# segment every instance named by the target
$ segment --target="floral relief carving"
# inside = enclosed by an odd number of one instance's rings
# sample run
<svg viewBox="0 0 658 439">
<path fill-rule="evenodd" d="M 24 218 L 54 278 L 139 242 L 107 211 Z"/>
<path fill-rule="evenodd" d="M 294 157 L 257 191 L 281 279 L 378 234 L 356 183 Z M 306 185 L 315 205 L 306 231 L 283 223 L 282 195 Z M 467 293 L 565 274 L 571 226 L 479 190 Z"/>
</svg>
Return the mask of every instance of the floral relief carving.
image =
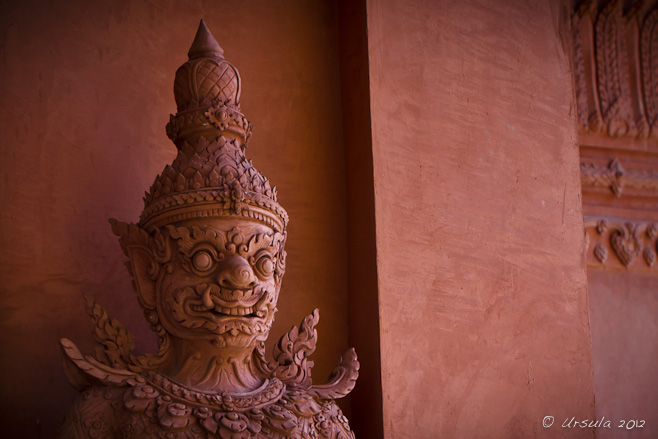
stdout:
<svg viewBox="0 0 658 439">
<path fill-rule="evenodd" d="M 592 163 L 581 163 L 581 184 L 584 186 L 600 186 L 609 187 L 612 192 L 618 197 L 620 197 L 624 186 L 624 170 L 619 162 L 617 158 L 614 158 L 606 168 L 600 167 Z"/>
<path fill-rule="evenodd" d="M 654 136 L 658 127 L 658 10 L 653 10 L 644 21 L 641 31 L 640 53 L 641 57 L 641 66 L 644 103 L 646 108 L 647 120 Z"/>
<path fill-rule="evenodd" d="M 644 249 L 643 256 L 646 262 L 649 267 L 653 267 L 654 264 L 656 260 L 656 254 L 654 250 L 648 247 Z"/>
<path fill-rule="evenodd" d="M 594 255 L 599 262 L 604 263 L 607 258 L 607 248 L 600 244 L 597 244 L 594 248 Z"/>
<path fill-rule="evenodd" d="M 97 347 L 95 357 L 83 355 L 71 340 L 61 339 L 67 378 L 81 394 L 71 407 L 60 432 L 62 438 L 128 439 L 171 438 L 199 439 L 354 438 L 349 423 L 334 400 L 345 396 L 354 388 L 360 366 L 353 348 L 345 353 L 326 384 L 312 384 L 310 357 L 316 348 L 319 313 L 317 309 L 280 338 L 268 362 L 264 344 L 271 329 L 286 265 L 285 245 L 288 216 L 277 200 L 276 190 L 245 156 L 246 144 L 252 130 L 238 106 L 242 83 L 236 68 L 223 58 L 223 52 L 202 21 L 188 59 L 176 74 L 175 93 L 178 111 L 166 128 L 178 151 L 178 157 L 159 174 L 144 199 L 145 207 L 138 224 L 109 220 L 126 257 L 137 299 L 152 330 L 158 335 L 158 353 L 135 356 L 133 336 L 90 297 L 84 297 Z"/>
<path fill-rule="evenodd" d="M 612 231 L 610 237 L 610 242 L 615 253 L 624 266 L 628 268 L 630 264 L 641 251 L 641 243 L 637 235 L 637 226 L 632 223 L 626 223 L 623 227 L 615 228 Z"/>
<path fill-rule="evenodd" d="M 618 267 L 628 269 L 655 269 L 657 242 L 657 235 L 658 225 L 654 223 L 636 222 L 618 222 L 610 220 L 589 218 L 585 222 L 587 249 L 587 260 L 589 265 L 594 266 L 604 265 L 608 267 Z M 610 252 L 615 257 L 607 257 Z M 637 257 L 641 254 L 642 258 Z"/>
<path fill-rule="evenodd" d="M 624 11 L 624 3 L 620 0 L 612 0 L 608 2 L 598 1 L 582 2 L 572 16 L 572 43 L 578 117 L 581 131 L 615 138 L 628 137 L 643 139 L 651 137 L 658 138 L 658 118 L 656 114 L 657 84 L 656 78 L 658 50 L 657 12 L 655 6 L 647 12 L 637 6 Z"/>
<path fill-rule="evenodd" d="M 642 170 L 630 167 L 630 165 L 622 166 L 618 158 L 614 158 L 609 162 L 608 166 L 600 166 L 594 163 L 581 162 L 581 183 L 583 188 L 607 188 L 618 198 L 627 193 L 636 193 L 640 192 L 654 196 L 658 196 L 658 171 L 652 170 Z"/>
</svg>

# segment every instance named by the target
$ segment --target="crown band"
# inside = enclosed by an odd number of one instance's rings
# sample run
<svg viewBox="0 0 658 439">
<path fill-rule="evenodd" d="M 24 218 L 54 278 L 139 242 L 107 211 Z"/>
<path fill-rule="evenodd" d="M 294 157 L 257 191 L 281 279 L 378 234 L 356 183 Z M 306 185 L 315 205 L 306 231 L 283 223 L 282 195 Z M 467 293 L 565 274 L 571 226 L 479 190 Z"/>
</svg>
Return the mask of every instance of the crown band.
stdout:
<svg viewBox="0 0 658 439">
<path fill-rule="evenodd" d="M 251 192 L 243 192 L 243 197 L 237 198 L 234 191 L 218 190 L 200 190 L 172 194 L 160 198 L 144 209 L 140 223 L 143 228 L 148 229 L 174 223 L 182 220 L 194 218 L 223 217 L 238 216 L 260 222 L 281 233 L 285 230 L 288 220 L 288 216 L 285 210 L 275 202 L 259 194 Z"/>
</svg>

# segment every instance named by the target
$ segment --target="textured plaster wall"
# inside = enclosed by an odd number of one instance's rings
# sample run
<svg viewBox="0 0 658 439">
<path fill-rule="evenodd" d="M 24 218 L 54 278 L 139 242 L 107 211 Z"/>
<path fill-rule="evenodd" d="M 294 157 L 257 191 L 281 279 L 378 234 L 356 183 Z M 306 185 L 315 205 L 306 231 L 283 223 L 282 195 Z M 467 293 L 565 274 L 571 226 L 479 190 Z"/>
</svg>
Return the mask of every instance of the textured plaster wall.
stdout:
<svg viewBox="0 0 658 439">
<path fill-rule="evenodd" d="M 88 354 L 93 351 L 81 293 L 89 293 L 137 335 L 140 350 L 153 349 L 155 344 L 136 304 L 117 240 L 111 233 L 107 217 L 136 222 L 143 205 L 140 197 L 175 154 L 175 148 L 165 135 L 165 125 L 175 108 L 172 89 L 175 70 L 185 59 L 200 18 L 204 18 L 230 60 L 239 68 L 243 80 L 242 109 L 256 127 L 247 153 L 257 167 L 279 188 L 280 201 L 290 214 L 287 270 L 272 338 L 276 338 L 317 306 L 321 313 L 314 379 L 324 381 L 347 346 L 344 179 L 337 39 L 337 13 L 329 2 L 288 1 L 284 2 L 126 1 L 99 1 L 3 2 L 0 18 L 0 173 L 1 177 L 0 244 L 0 395 L 3 438 L 50 438 L 75 394 L 64 378 L 57 338 L 70 337 Z"/>
<path fill-rule="evenodd" d="M 583 255 L 583 233 L 575 114 L 568 52 L 560 43 L 566 19 L 559 1 L 414 1 L 369 1 L 368 8 L 371 110 L 374 166 L 384 422 L 385 438 L 464 438 L 593 437 L 593 430 L 560 428 L 565 417 L 594 418 L 592 367 L 587 308 L 587 281 Z M 542 418 L 552 414 L 557 422 L 551 429 L 542 428 Z"/>
<path fill-rule="evenodd" d="M 597 432 L 597 439 L 627 438 L 633 439 L 658 437 L 658 376 L 655 371 L 658 360 L 658 289 L 658 276 L 624 271 L 605 271 L 597 269 L 588 270 L 594 382 L 597 418 L 605 418 L 612 421 L 612 429 L 601 428 Z M 629 421 L 645 420 L 644 427 L 627 429 L 633 425 L 627 422 L 619 430 L 620 420 Z"/>
</svg>

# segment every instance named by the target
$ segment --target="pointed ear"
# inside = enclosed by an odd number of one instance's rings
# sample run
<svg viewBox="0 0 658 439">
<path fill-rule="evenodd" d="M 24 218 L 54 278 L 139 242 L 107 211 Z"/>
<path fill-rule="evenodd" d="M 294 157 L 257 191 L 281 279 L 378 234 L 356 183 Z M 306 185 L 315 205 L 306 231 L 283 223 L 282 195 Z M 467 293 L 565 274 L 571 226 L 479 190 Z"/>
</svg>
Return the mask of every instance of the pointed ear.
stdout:
<svg viewBox="0 0 658 439">
<path fill-rule="evenodd" d="M 154 249 L 153 240 L 149 233 L 137 225 L 120 222 L 114 219 L 109 219 L 114 234 L 120 238 L 119 242 L 124 253 L 129 259 L 126 264 L 133 279 L 133 284 L 138 296 L 141 305 L 146 309 L 155 309 L 156 305 L 155 298 L 155 285 L 161 266 L 156 260 L 153 249 Z"/>
</svg>

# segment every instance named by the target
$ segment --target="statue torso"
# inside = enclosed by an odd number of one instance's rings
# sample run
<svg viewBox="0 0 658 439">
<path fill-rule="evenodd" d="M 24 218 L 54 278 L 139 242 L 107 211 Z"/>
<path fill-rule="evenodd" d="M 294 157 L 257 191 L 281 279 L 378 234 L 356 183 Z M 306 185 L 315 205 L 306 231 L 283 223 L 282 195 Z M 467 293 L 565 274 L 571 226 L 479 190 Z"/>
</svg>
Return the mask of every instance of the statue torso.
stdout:
<svg viewBox="0 0 658 439">
<path fill-rule="evenodd" d="M 254 438 L 354 438 L 346 418 L 333 400 L 319 398 L 304 390 L 293 390 L 275 378 L 268 380 L 262 388 L 248 396 L 207 395 L 189 390 L 175 384 L 158 374 L 150 374 L 146 377 L 137 376 L 129 381 L 128 386 L 95 386 L 81 394 L 71 408 L 60 435 L 64 438 L 130 439 L 135 438 L 195 439 L 200 438 L 245 439 Z"/>
<path fill-rule="evenodd" d="M 264 379 L 261 386 L 249 393 L 231 394 L 225 391 L 207 392 L 197 390 L 178 384 L 161 373 L 147 369 L 149 361 L 139 362 L 140 358 L 132 357 L 127 361 L 108 364 L 108 358 L 129 357 L 109 348 L 131 344 L 116 338 L 111 344 L 106 337 L 104 361 L 83 355 L 70 340 L 60 340 L 65 356 L 69 381 L 82 392 L 70 408 L 59 435 L 63 439 L 124 439 L 137 438 L 190 439 L 205 438 L 238 439 L 311 438 L 354 439 L 347 420 L 334 400 L 348 394 L 354 386 L 358 374 L 359 364 L 353 348 L 347 351 L 333 372 L 328 383 L 321 385 L 313 385 L 310 377 L 312 362 L 307 359 L 315 348 L 316 338 L 315 326 L 319 318 L 316 310 L 282 337 L 274 354 L 274 362 L 265 362 L 262 344 L 254 354 Z M 110 319 L 102 308 L 90 300 L 89 311 L 94 318 L 97 329 Z M 118 322 L 112 322 L 119 335 L 125 331 Z"/>
</svg>

